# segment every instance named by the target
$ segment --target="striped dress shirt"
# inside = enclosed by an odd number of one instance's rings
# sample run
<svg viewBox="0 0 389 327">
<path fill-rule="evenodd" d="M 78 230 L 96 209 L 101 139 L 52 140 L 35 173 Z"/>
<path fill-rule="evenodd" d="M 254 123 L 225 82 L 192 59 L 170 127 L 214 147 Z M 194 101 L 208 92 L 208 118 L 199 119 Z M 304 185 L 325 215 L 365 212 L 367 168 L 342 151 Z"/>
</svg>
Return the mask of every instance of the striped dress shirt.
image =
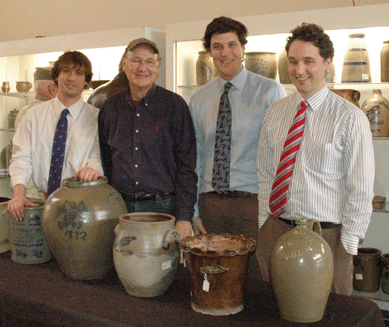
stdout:
<svg viewBox="0 0 389 327">
<path fill-rule="evenodd" d="M 305 130 L 297 157 L 288 196 L 286 211 L 281 217 L 286 219 L 305 218 L 315 219 L 320 222 L 330 222 L 342 225 L 341 236 L 342 243 L 348 253 L 357 254 L 359 239 L 363 239 L 369 224 L 372 211 L 373 188 L 375 169 L 373 144 L 368 120 L 363 111 L 331 91 L 325 86 L 322 90 L 306 100 L 308 104 Z M 272 104 L 268 109 L 265 115 L 260 137 L 257 160 L 257 166 L 259 193 L 259 228 L 264 223 L 270 213 L 269 204 L 271 188 L 287 134 L 303 97 L 297 92 Z"/>
</svg>

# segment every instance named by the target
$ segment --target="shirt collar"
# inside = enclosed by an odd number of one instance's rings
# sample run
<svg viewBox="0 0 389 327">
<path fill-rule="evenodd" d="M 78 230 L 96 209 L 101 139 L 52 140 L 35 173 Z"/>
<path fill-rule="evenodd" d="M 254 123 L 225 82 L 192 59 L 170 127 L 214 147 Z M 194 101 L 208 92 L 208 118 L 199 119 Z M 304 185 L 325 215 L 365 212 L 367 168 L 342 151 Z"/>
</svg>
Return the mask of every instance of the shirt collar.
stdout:
<svg viewBox="0 0 389 327">
<path fill-rule="evenodd" d="M 59 100 L 57 96 L 54 99 L 54 108 L 56 116 L 58 116 L 58 118 L 63 110 L 63 109 L 68 108 L 70 115 L 75 119 L 77 118 L 83 107 L 84 102 L 81 97 L 77 102 L 72 105 L 68 107 L 67 107 Z"/>
<path fill-rule="evenodd" d="M 326 98 L 328 94 L 329 90 L 327 87 L 327 85 L 325 85 L 321 90 L 312 96 L 307 99 L 306 100 L 306 101 L 309 105 L 313 111 L 315 111 L 319 109 Z M 304 99 L 303 99 L 300 94 L 301 100 L 302 101 L 304 101 Z"/>
<path fill-rule="evenodd" d="M 155 93 L 157 88 L 156 84 L 154 83 L 150 89 L 147 93 L 145 97 L 139 102 L 141 102 L 143 101 L 146 106 L 149 104 Z M 128 85 L 127 90 L 127 97 L 128 103 L 130 103 L 133 107 L 134 105 L 134 104 L 131 98 L 130 93 L 130 88 Z"/>
<path fill-rule="evenodd" d="M 241 91 L 243 90 L 244 84 L 245 84 L 248 73 L 247 68 L 246 70 L 244 66 L 237 76 L 235 76 L 232 80 L 228 81 L 227 81 L 223 79 L 219 76 L 216 78 L 218 78 L 217 82 L 220 90 L 223 91 L 225 83 L 230 82 L 235 87 Z"/>
</svg>

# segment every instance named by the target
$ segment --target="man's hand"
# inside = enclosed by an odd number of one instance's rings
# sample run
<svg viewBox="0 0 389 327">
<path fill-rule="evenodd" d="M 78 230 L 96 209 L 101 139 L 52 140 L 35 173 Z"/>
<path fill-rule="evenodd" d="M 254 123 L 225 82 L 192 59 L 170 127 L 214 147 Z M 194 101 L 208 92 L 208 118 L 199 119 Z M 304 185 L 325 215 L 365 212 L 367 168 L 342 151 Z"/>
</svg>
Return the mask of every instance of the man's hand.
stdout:
<svg viewBox="0 0 389 327">
<path fill-rule="evenodd" d="M 23 220 L 24 216 L 24 207 L 36 207 L 40 205 L 30 202 L 25 196 L 23 197 L 15 197 L 11 200 L 8 203 L 8 204 L 7 208 L 9 212 L 15 219 L 20 221 Z"/>
<path fill-rule="evenodd" d="M 84 167 L 78 172 L 73 175 L 72 178 L 77 178 L 81 181 L 90 181 L 98 179 L 98 178 L 100 175 L 99 171 L 96 170 L 90 167 Z"/>
<path fill-rule="evenodd" d="M 193 230 L 195 235 L 200 235 L 198 234 L 205 235 L 207 234 L 207 232 L 204 227 L 202 221 L 200 217 L 195 217 L 192 219 L 193 225 Z"/>
<path fill-rule="evenodd" d="M 180 235 L 180 236 L 179 240 L 192 235 L 192 232 L 191 223 L 187 221 L 178 221 L 176 224 L 175 228 Z M 180 250 L 180 263 L 182 263 L 184 262 L 184 258 L 183 250 Z"/>
</svg>

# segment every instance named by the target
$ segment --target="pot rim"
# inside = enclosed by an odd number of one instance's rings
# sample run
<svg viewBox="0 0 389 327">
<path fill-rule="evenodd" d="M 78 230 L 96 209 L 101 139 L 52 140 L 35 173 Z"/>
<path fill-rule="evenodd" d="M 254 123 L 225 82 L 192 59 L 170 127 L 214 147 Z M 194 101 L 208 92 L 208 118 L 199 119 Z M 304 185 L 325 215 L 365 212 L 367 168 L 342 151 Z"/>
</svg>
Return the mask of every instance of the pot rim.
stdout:
<svg viewBox="0 0 389 327">
<path fill-rule="evenodd" d="M 67 178 L 63 180 L 62 185 L 64 187 L 76 188 L 80 188 L 94 186 L 101 185 L 107 183 L 108 181 L 107 177 L 103 176 L 99 176 L 98 179 L 91 181 L 81 181 L 77 178 Z"/>
<path fill-rule="evenodd" d="M 136 212 L 132 213 L 129 213 L 123 214 L 119 216 L 119 222 L 135 224 L 141 224 L 145 223 L 152 224 L 164 224 L 164 223 L 173 221 L 173 223 L 175 222 L 176 218 L 172 215 L 163 213 L 149 212 Z M 129 217 L 140 217 L 138 218 L 147 217 L 151 217 L 153 216 L 161 216 L 167 218 L 160 221 L 140 221 L 128 219 L 125 218 Z"/>
</svg>

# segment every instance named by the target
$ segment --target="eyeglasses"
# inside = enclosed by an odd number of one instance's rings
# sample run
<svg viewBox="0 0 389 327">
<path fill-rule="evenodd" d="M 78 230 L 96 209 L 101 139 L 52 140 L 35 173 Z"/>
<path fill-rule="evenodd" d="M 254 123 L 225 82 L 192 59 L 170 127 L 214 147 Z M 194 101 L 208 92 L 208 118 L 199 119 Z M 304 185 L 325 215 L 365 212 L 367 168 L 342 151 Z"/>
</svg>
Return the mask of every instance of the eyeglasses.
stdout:
<svg viewBox="0 0 389 327">
<path fill-rule="evenodd" d="M 132 66 L 137 67 L 141 66 L 143 62 L 145 66 L 149 68 L 153 68 L 158 65 L 158 61 L 157 61 L 153 59 L 149 59 L 143 60 L 139 58 L 132 58 L 127 60 L 129 61 L 129 62 Z"/>
</svg>

